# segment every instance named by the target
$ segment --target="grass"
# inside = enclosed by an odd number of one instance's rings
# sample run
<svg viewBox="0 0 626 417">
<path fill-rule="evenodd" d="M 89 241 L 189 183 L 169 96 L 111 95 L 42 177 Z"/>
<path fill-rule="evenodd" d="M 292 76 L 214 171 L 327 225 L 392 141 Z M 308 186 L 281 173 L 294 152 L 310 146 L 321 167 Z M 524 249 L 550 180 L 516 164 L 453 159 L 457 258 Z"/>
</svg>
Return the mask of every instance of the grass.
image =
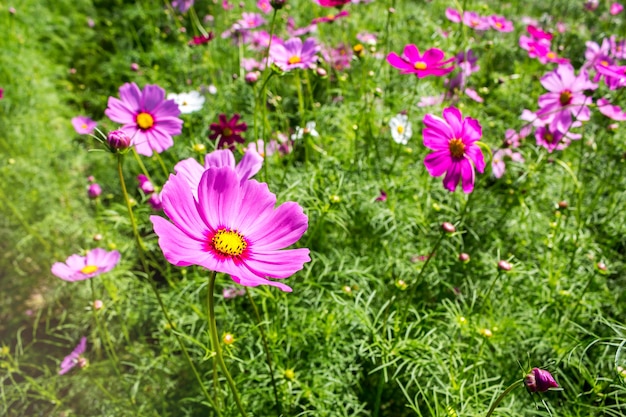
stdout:
<svg viewBox="0 0 626 417">
<path fill-rule="evenodd" d="M 479 104 L 463 94 L 452 103 L 483 126 L 483 141 L 494 152 L 500 148 L 507 128 L 520 129 L 522 109 L 537 110 L 537 98 L 546 92 L 538 80 L 555 66 L 539 64 L 518 47 L 522 16 L 534 17 L 553 31 L 558 20 L 568 27 L 552 41 L 577 69 L 584 63 L 585 41 L 624 36 L 624 17 L 607 15 L 608 4 L 591 14 L 570 2 L 463 2 L 457 6 L 486 15 L 500 11 L 515 22 L 515 33 L 478 33 L 444 19 L 447 2 L 378 2 L 347 6 L 351 17 L 320 26 L 316 36 L 322 43 L 355 45 L 357 32 L 377 32 L 379 43 L 341 72 L 327 67 L 326 78 L 311 72 L 275 74 L 267 82 L 267 103 L 259 103 L 263 80 L 251 86 L 241 78 L 238 48 L 219 35 L 255 4 L 225 10 L 209 1 L 197 1 L 193 11 L 217 37 L 210 44 L 190 49 L 185 43 L 198 31 L 191 14 L 175 12 L 164 3 L 147 1 L 23 1 L 16 6 L 0 0 L 0 21 L 6 35 L 0 38 L 0 84 L 5 96 L 0 101 L 0 225 L 2 233 L 0 327 L 2 338 L 0 415 L 215 416 L 213 401 L 226 417 L 239 414 L 210 342 L 206 304 L 209 272 L 197 266 L 176 267 L 165 262 L 148 216 L 155 214 L 134 180 L 142 168 L 130 153 L 122 166 L 149 264 L 141 263 L 117 176 L 115 159 L 90 137 L 75 134 L 69 120 L 80 113 L 96 119 L 104 132 L 118 127 L 104 116 L 109 96 L 117 97 L 122 83 L 157 84 L 172 93 L 217 86 L 202 111 L 182 116 L 184 127 L 174 146 L 156 158 L 140 157 L 156 186 L 162 187 L 177 161 L 200 156 L 193 145 L 216 146 L 206 138 L 218 115 L 239 113 L 249 127 L 245 139 L 270 139 L 313 120 L 320 135 L 286 156 L 268 155 L 256 179 L 267 183 L 279 202 L 296 201 L 309 217 L 308 230 L 295 246 L 310 248 L 311 262 L 286 282 L 295 290 L 290 294 L 265 286 L 248 288 L 250 296 L 222 299 L 220 291 L 235 284 L 225 274 L 218 274 L 215 313 L 219 335 L 233 334 L 235 343 L 222 345 L 225 361 L 250 416 L 483 416 L 504 389 L 535 367 L 551 370 L 562 390 L 530 395 L 521 387 L 505 398 L 493 416 L 544 415 L 581 416 L 597 415 L 620 416 L 625 412 L 624 311 L 625 192 L 623 127 L 608 128 L 609 120 L 592 107 L 592 118 L 578 131 L 584 137 L 564 150 L 549 153 L 529 136 L 520 147 L 525 163 L 508 163 L 504 177 L 496 179 L 489 168 L 477 177 L 473 194 L 451 193 L 425 171 L 423 160 L 429 152 L 422 144 L 422 119 L 426 113 L 441 115 L 442 106 L 416 107 L 418 99 L 445 91 L 443 78 L 402 75 L 374 53 L 401 52 L 405 44 L 442 48 L 448 57 L 469 47 L 478 55 L 481 69 L 467 81 L 485 100 Z M 95 247 L 120 250 L 123 259 L 111 272 L 83 282 L 63 282 L 48 272 L 53 263 Z M 294 16 L 297 28 L 329 11 L 300 0 L 277 13 L 277 35 L 286 40 L 285 17 Z M 87 337 L 89 366 L 59 377 L 59 364 L 83 335 Z M 390 140 L 389 118 L 406 109 L 415 134 L 405 147 Z M 88 200 L 86 192 L 89 174 L 105 189 L 99 200 Z M 609 96 L 614 104 L 625 105 L 622 93 L 600 86 L 593 97 Z M 152 289 L 153 282 L 174 325 L 167 322 Z M 203 382 L 201 387 L 185 358 L 185 350 Z M 454 234 L 441 231 L 443 221 L 456 225 Z M 497 269 L 500 259 L 512 263 L 510 272 Z M 95 299 L 103 300 L 104 308 L 94 312 Z M 470 254 L 470 262 L 459 262 L 459 253 Z M 268 368 L 265 343 L 269 349 L 273 373 Z M 387 201 L 376 201 L 381 189 L 387 193 Z"/>
</svg>

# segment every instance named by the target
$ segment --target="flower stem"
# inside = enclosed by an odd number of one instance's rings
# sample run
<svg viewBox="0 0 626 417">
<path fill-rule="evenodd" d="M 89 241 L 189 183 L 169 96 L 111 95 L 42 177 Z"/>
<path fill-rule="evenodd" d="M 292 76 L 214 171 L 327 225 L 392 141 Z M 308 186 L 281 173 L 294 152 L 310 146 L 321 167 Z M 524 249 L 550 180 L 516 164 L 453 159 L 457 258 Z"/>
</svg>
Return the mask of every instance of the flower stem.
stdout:
<svg viewBox="0 0 626 417">
<path fill-rule="evenodd" d="M 129 196 L 126 187 L 123 175 L 123 155 L 118 155 L 118 173 L 123 195 L 128 211 L 131 224 L 138 249 L 140 261 L 144 271 L 148 276 L 148 280 L 154 293 L 162 312 L 178 343 L 203 393 L 218 416 L 222 415 L 220 409 L 218 408 L 205 387 L 203 381 L 191 359 L 188 352 L 169 315 L 154 281 L 150 275 L 149 269 L 145 257 L 145 247 L 138 231 Z"/>
<path fill-rule="evenodd" d="M 247 417 L 246 412 L 245 412 L 233 379 L 228 370 L 225 364 L 222 354 L 217 331 L 214 308 L 214 290 L 216 277 L 217 273 L 212 270 L 209 280 L 207 295 L 207 303 L 209 324 L 209 329 L 212 342 L 216 354 L 216 358 L 219 365 L 227 380 L 229 386 L 232 392 L 238 409 L 242 417 Z"/>
<path fill-rule="evenodd" d="M 263 326 L 260 314 L 256 304 L 253 299 L 247 287 L 245 287 L 246 294 L 252 306 L 257 320 L 259 325 L 258 327 L 261 335 L 263 345 L 265 352 L 268 365 L 276 403 L 278 415 L 282 415 L 282 406 L 279 400 L 278 392 L 273 370 L 272 362 L 270 352 L 268 347 L 267 340 Z"/>
<path fill-rule="evenodd" d="M 491 406 L 487 413 L 485 417 L 490 417 L 502 400 L 512 391 L 519 385 L 523 384 L 523 380 L 521 379 L 516 381 L 512 384 L 503 392 L 500 395 L 494 402 Z"/>
</svg>

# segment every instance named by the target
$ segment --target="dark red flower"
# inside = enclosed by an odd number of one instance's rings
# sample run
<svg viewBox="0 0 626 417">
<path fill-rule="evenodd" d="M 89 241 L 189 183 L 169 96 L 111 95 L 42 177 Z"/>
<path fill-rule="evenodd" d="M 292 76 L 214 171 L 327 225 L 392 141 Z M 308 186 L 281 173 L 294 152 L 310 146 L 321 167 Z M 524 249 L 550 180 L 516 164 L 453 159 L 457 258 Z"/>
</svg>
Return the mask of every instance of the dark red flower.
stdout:
<svg viewBox="0 0 626 417">
<path fill-rule="evenodd" d="M 209 135 L 209 139 L 213 140 L 220 139 L 216 148 L 227 148 L 231 149 L 234 148 L 235 142 L 243 144 L 244 140 L 240 133 L 247 131 L 247 125 L 245 122 L 237 123 L 241 116 L 238 114 L 234 114 L 230 120 L 227 119 L 225 114 L 219 114 L 219 123 L 212 123 L 209 129 L 213 132 Z"/>
<path fill-rule="evenodd" d="M 205 35 L 195 36 L 188 43 L 189 46 L 196 46 L 205 44 L 211 41 L 215 36 L 213 32 L 212 31 Z"/>
</svg>

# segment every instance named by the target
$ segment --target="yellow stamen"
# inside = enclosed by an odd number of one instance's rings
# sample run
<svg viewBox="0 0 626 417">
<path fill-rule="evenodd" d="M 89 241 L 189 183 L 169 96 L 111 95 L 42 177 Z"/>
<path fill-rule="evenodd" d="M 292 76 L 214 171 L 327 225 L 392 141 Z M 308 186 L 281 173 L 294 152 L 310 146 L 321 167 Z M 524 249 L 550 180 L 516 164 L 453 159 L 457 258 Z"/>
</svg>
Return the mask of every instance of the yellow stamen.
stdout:
<svg viewBox="0 0 626 417">
<path fill-rule="evenodd" d="M 553 52 L 549 52 L 545 55 L 550 59 L 554 59 L 556 58 L 556 54 Z"/>
<path fill-rule="evenodd" d="M 216 232 L 211 241 L 213 248 L 222 255 L 232 257 L 241 255 L 247 247 L 247 243 L 242 234 L 236 231 L 228 229 L 221 229 Z"/>
<path fill-rule="evenodd" d="M 560 95 L 559 97 L 559 101 L 562 106 L 565 106 L 570 104 L 572 100 L 572 92 L 568 90 L 564 90 Z"/>
<path fill-rule="evenodd" d="M 544 140 L 548 143 L 552 144 L 554 140 L 554 136 L 550 133 L 546 133 L 544 136 Z"/>
<path fill-rule="evenodd" d="M 87 129 L 87 124 L 85 123 L 84 122 L 81 126 L 82 129 Z"/>
<path fill-rule="evenodd" d="M 291 57 L 290 57 L 288 61 L 289 64 L 294 65 L 292 64 L 297 64 L 302 62 L 300 57 L 295 55 Z"/>
<path fill-rule="evenodd" d="M 414 68 L 417 70 L 423 70 L 427 69 L 427 65 L 425 62 L 421 61 L 417 61 L 414 65 Z"/>
<path fill-rule="evenodd" d="M 93 265 L 87 265 L 80 270 L 80 272 L 86 275 L 88 275 L 94 273 L 98 270 L 98 267 Z"/>
<path fill-rule="evenodd" d="M 232 129 L 228 128 L 224 128 L 222 134 L 223 137 L 229 137 L 233 135 L 233 133 Z"/>
<path fill-rule="evenodd" d="M 404 128 L 403 126 L 399 126 L 397 127 L 397 131 L 399 134 L 403 134 L 404 132 Z"/>
<path fill-rule="evenodd" d="M 496 27 L 501 28 L 503 27 L 503 24 L 499 22 L 496 22 L 495 25 Z"/>
<path fill-rule="evenodd" d="M 154 125 L 154 121 L 153 117 L 149 114 L 144 112 L 140 113 L 136 116 L 136 122 L 141 129 L 146 130 L 150 128 Z"/>
<path fill-rule="evenodd" d="M 465 145 L 461 139 L 452 139 L 449 143 L 449 149 L 452 156 L 456 158 L 460 158 L 464 156 L 465 150 Z"/>
</svg>

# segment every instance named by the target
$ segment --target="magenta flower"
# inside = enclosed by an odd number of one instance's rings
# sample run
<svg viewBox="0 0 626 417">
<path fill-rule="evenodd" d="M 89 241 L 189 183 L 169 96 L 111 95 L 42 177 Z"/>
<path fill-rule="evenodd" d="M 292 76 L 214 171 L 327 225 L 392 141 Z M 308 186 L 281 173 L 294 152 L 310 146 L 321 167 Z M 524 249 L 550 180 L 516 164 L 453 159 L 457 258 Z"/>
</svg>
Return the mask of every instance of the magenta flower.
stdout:
<svg viewBox="0 0 626 417">
<path fill-rule="evenodd" d="M 609 12 L 612 15 L 616 15 L 622 12 L 624 8 L 620 3 L 616 2 L 614 3 L 612 3 L 610 7 Z"/>
<path fill-rule="evenodd" d="M 187 181 L 194 198 L 197 199 L 197 190 L 204 171 L 210 168 L 218 168 L 226 166 L 234 170 L 240 178 L 242 182 L 251 178 L 261 169 L 263 163 L 263 159 L 261 155 L 249 147 L 244 154 L 240 162 L 236 164 L 234 156 L 232 152 L 228 150 L 216 150 L 206 155 L 204 159 L 204 167 L 193 158 L 186 159 L 177 163 L 174 168 L 175 173 Z"/>
<path fill-rule="evenodd" d="M 462 21 L 462 17 L 459 11 L 455 9 L 451 8 L 447 8 L 445 12 L 445 14 L 446 18 L 452 22 L 456 23 L 460 23 Z"/>
<path fill-rule="evenodd" d="M 194 36 L 188 43 L 189 46 L 197 46 L 201 45 L 206 44 L 212 40 L 213 40 L 215 36 L 213 32 L 211 30 L 209 33 L 205 35 L 203 34 L 198 36 Z"/>
<path fill-rule="evenodd" d="M 100 185 L 97 183 L 93 183 L 88 186 L 87 193 L 89 198 L 91 199 L 95 199 L 99 197 L 102 193 L 102 189 Z"/>
<path fill-rule="evenodd" d="M 71 119 L 72 124 L 74 128 L 78 134 L 91 134 L 94 130 L 98 123 L 88 117 L 84 116 L 78 116 Z"/>
<path fill-rule="evenodd" d="M 491 27 L 497 31 L 502 32 L 510 32 L 514 30 L 513 23 L 509 20 L 502 16 L 492 15 L 487 18 L 488 22 Z"/>
<path fill-rule="evenodd" d="M 266 23 L 266 21 L 261 14 L 256 13 L 242 12 L 242 18 L 234 24 L 237 25 L 242 29 L 253 29 L 258 27 Z"/>
<path fill-rule="evenodd" d="M 272 11 L 272 7 L 270 1 L 268 0 L 258 0 L 256 4 L 259 9 L 264 13 L 267 14 L 271 12 Z"/>
<path fill-rule="evenodd" d="M 316 58 L 316 54 L 319 49 L 314 38 L 307 38 L 303 44 L 301 39 L 297 38 L 291 38 L 282 44 L 278 43 L 271 45 L 270 52 L 270 57 L 276 65 L 284 71 L 288 71 L 296 68 L 305 69 L 311 68 L 315 64 Z"/>
<path fill-rule="evenodd" d="M 153 210 L 158 211 L 162 210 L 162 202 L 160 197 L 160 193 L 155 192 L 151 194 L 150 195 L 148 199 L 148 203 L 152 208 Z"/>
<path fill-rule="evenodd" d="M 626 59 L 626 40 L 620 40 L 618 41 L 614 35 L 611 35 L 609 39 L 610 50 L 612 55 L 615 59 L 622 59 L 620 60 Z"/>
<path fill-rule="evenodd" d="M 147 176 L 143 174 L 138 174 L 137 179 L 139 184 L 139 188 L 147 195 L 152 193 L 156 190 L 154 186 Z"/>
<path fill-rule="evenodd" d="M 545 392 L 552 388 L 556 388 L 559 386 L 549 371 L 537 368 L 533 368 L 531 372 L 526 376 L 524 381 L 525 385 L 529 392 L 533 393 L 536 392 Z"/>
<path fill-rule="evenodd" d="M 450 107 L 443 110 L 443 119 L 427 113 L 423 120 L 426 127 L 423 131 L 423 145 L 435 151 L 425 157 L 424 163 L 429 173 L 433 176 L 437 177 L 446 173 L 443 183 L 444 187 L 450 191 L 454 191 L 461 180 L 462 188 L 465 193 L 473 192 L 475 177 L 474 167 L 480 173 L 484 173 L 485 163 L 482 151 L 476 143 L 482 136 L 482 129 L 478 121 L 469 117 L 463 118 L 462 114 L 456 107 Z"/>
<path fill-rule="evenodd" d="M 70 354 L 63 359 L 60 365 L 59 375 L 64 375 L 72 369 L 77 365 L 81 368 L 84 368 L 88 363 L 86 359 L 81 355 L 85 354 L 87 341 L 86 337 L 82 337 L 79 343 Z"/>
<path fill-rule="evenodd" d="M 626 66 L 612 65 L 605 65 L 602 62 L 595 65 L 596 73 L 600 76 L 598 78 L 604 77 L 604 80 L 609 89 L 614 90 L 623 87 L 626 83 Z"/>
<path fill-rule="evenodd" d="M 194 0 L 172 0 L 171 4 L 173 8 L 174 8 L 178 9 L 180 13 L 184 13 L 191 8 L 194 4 Z"/>
<path fill-rule="evenodd" d="M 617 121 L 622 121 L 626 120 L 626 113 L 619 106 L 613 105 L 607 100 L 604 98 L 600 98 L 597 102 L 597 107 L 600 112 L 607 117 Z"/>
<path fill-rule="evenodd" d="M 422 56 L 415 44 L 409 44 L 405 46 L 402 57 L 398 56 L 394 51 L 387 55 L 387 60 L 392 66 L 401 70 L 401 74 L 409 74 L 414 73 L 419 79 L 430 75 L 442 76 L 447 74 L 454 70 L 454 57 L 444 61 L 444 54 L 442 50 L 435 48 L 427 49 Z M 449 68 L 444 66 L 450 64 Z"/>
<path fill-rule="evenodd" d="M 323 7 L 335 7 L 340 8 L 346 4 L 350 3 L 353 0 L 316 0 L 319 5 Z"/>
<path fill-rule="evenodd" d="M 66 281 L 72 282 L 85 280 L 109 271 L 116 266 L 120 259 L 120 253 L 116 250 L 108 252 L 100 248 L 96 248 L 87 252 L 86 256 L 82 256 L 75 254 L 68 257 L 65 263 L 57 262 L 52 266 L 51 271 L 54 275 Z"/>
<path fill-rule="evenodd" d="M 159 237 L 159 244 L 167 261 L 178 266 L 198 265 L 213 271 L 229 274 L 234 281 L 245 286 L 272 285 L 284 291 L 291 291 L 290 287 L 279 282 L 271 281 L 267 278 L 284 279 L 303 268 L 303 264 L 310 261 L 308 248 L 283 249 L 295 243 L 307 229 L 308 220 L 301 207 L 295 202 L 287 202 L 274 209 L 276 198 L 265 185 L 254 180 L 242 180 L 235 170 L 227 166 L 216 168 L 211 167 L 203 173 L 197 191 L 197 202 L 190 189 L 187 180 L 178 174 L 171 176 L 164 186 L 161 195 L 164 210 L 172 223 L 159 216 L 150 216 L 155 232 Z"/>
<path fill-rule="evenodd" d="M 385 202 L 387 199 L 387 193 L 383 190 L 381 188 L 379 196 L 375 198 L 375 201 Z"/>
<path fill-rule="evenodd" d="M 484 17 L 479 15 L 476 13 L 471 11 L 463 12 L 462 21 L 465 25 L 470 27 L 476 30 L 488 30 L 490 27 L 490 23 L 488 19 Z"/>
<path fill-rule="evenodd" d="M 569 131 L 564 133 L 558 130 L 550 128 L 550 125 L 546 125 L 537 128 L 535 132 L 536 141 L 537 145 L 546 148 L 551 153 L 555 150 L 562 150 L 568 147 L 570 143 L 570 140 L 576 140 L 582 137 L 580 134 L 575 134 Z M 579 127 L 582 122 L 574 122 L 571 127 Z"/>
<path fill-rule="evenodd" d="M 495 178 L 501 178 L 504 174 L 506 167 L 505 159 L 509 159 L 515 162 L 519 162 L 521 163 L 525 162 L 524 158 L 520 153 L 516 152 L 509 148 L 505 148 L 503 149 L 499 149 L 493 153 L 492 167 L 492 171 Z"/>
<path fill-rule="evenodd" d="M 238 114 L 234 114 L 230 120 L 227 119 L 225 114 L 219 114 L 219 123 L 212 123 L 210 126 L 211 134 L 209 135 L 209 139 L 214 140 L 219 139 L 217 146 L 219 148 L 226 148 L 233 149 L 236 143 L 243 143 L 244 139 L 240 134 L 247 130 L 247 125 L 245 122 L 237 123 L 241 116 Z"/>
<path fill-rule="evenodd" d="M 119 90 L 121 100 L 113 97 L 108 98 L 108 107 L 104 112 L 112 121 L 123 124 L 122 129 L 132 140 L 137 152 L 142 155 L 151 156 L 155 150 L 158 154 L 174 145 L 172 137 L 181 133 L 183 121 L 177 117 L 180 113 L 178 106 L 174 100 L 165 100 L 165 90 L 156 85 L 146 85 L 141 91 L 135 83 L 125 83 Z"/>
<path fill-rule="evenodd" d="M 338 19 L 349 16 L 348 12 L 344 10 L 343 10 L 338 13 L 334 15 L 330 14 L 326 16 L 315 18 L 311 21 L 312 24 L 325 23 L 331 23 Z"/>
<path fill-rule="evenodd" d="M 551 127 L 550 131 L 558 130 L 564 133 L 568 131 L 571 127 L 574 119 L 585 121 L 590 119 L 590 111 L 588 107 L 592 99 L 584 94 L 584 90 L 594 90 L 598 85 L 588 80 L 588 76 L 586 71 L 582 70 L 578 76 L 575 75 L 574 69 L 570 64 L 565 65 L 560 65 L 553 71 L 545 75 L 541 79 L 541 83 L 549 92 L 539 97 L 539 104 L 540 108 L 536 114 L 544 123 L 549 123 Z"/>
</svg>

